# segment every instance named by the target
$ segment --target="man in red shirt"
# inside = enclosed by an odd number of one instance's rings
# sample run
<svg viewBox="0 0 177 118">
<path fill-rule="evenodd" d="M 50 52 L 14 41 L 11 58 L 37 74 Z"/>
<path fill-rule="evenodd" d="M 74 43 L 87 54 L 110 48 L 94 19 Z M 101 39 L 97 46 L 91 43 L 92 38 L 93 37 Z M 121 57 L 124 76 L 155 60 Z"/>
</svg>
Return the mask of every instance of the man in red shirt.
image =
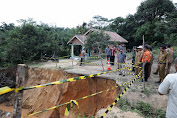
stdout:
<svg viewBox="0 0 177 118">
<path fill-rule="evenodd" d="M 148 50 L 148 46 L 144 46 L 144 78 L 146 83 L 148 79 L 148 72 L 149 74 L 148 70 L 149 71 L 150 62 L 151 58 L 150 53 Z M 142 61 L 143 63 L 143 59 L 142 57 Z"/>
<path fill-rule="evenodd" d="M 111 51 L 110 60 L 111 65 L 114 65 L 115 53 L 116 49 L 113 44 L 112 47 L 110 50 Z"/>
</svg>

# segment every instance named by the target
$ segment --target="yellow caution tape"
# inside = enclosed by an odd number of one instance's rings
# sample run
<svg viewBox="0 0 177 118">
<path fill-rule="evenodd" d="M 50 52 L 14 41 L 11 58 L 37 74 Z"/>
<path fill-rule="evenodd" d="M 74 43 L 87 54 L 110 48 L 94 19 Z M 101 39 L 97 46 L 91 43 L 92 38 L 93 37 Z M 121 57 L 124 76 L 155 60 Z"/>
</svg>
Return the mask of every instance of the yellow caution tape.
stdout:
<svg viewBox="0 0 177 118">
<path fill-rule="evenodd" d="M 130 87 L 136 80 L 139 80 L 137 79 L 142 72 L 143 68 L 138 75 L 139 76 L 136 76 L 134 80 L 133 79 L 130 83 L 125 89 L 119 96 L 112 104 L 109 108 L 108 106 L 108 108 L 105 112 L 100 118 L 102 118 L 106 116 L 106 115 L 111 109 L 119 100 L 123 95 Z"/>
<path fill-rule="evenodd" d="M 5 87 L 0 88 L 0 95 L 10 92 L 14 90 L 15 90 L 15 88 L 11 88 L 7 86 Z"/>
<path fill-rule="evenodd" d="M 21 87 L 16 89 L 15 90 L 16 93 L 19 92 L 19 91 L 24 89 L 24 86 Z"/>
<path fill-rule="evenodd" d="M 24 86 L 20 87 L 15 89 L 16 88 L 11 88 L 7 86 L 5 87 L 0 88 L 0 95 L 10 92 L 15 90 L 15 92 L 19 92 L 19 91 L 24 89 Z"/>
<path fill-rule="evenodd" d="M 78 102 L 75 100 L 71 100 L 69 104 L 68 102 L 66 109 L 65 110 L 65 116 L 69 116 L 69 112 L 73 107 L 74 109 L 75 104 L 76 105 L 78 106 L 78 110 L 79 108 Z"/>
</svg>

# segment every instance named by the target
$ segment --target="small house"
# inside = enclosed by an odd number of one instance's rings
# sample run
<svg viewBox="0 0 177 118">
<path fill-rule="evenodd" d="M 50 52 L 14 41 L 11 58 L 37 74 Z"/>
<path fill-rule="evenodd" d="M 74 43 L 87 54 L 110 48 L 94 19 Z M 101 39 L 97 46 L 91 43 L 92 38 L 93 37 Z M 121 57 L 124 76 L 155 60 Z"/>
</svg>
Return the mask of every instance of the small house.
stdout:
<svg viewBox="0 0 177 118">
<path fill-rule="evenodd" d="M 92 28 L 88 30 L 85 34 L 81 35 L 75 35 L 66 43 L 70 45 L 71 45 L 71 57 L 78 56 L 79 56 L 80 52 L 82 49 L 84 45 L 84 43 L 87 39 L 87 35 L 88 37 L 89 33 L 94 32 L 99 32 L 102 30 Z M 128 43 L 128 41 L 115 32 L 107 31 L 102 31 L 106 34 L 109 35 L 110 39 L 109 41 L 110 43 L 114 43 L 116 42 L 118 44 L 123 44 Z"/>
</svg>

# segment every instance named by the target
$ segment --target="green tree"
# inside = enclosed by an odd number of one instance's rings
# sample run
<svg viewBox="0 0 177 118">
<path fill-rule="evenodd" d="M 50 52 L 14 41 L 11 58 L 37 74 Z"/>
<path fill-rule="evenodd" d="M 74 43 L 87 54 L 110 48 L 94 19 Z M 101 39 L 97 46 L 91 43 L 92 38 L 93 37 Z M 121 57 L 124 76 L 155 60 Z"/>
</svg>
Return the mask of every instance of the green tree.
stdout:
<svg viewBox="0 0 177 118">
<path fill-rule="evenodd" d="M 93 17 L 93 21 L 92 19 L 88 24 L 89 29 L 90 28 L 94 28 L 92 27 L 99 29 L 110 30 L 108 28 L 110 27 L 106 27 L 112 22 L 112 18 L 110 21 L 108 18 L 103 17 L 99 15 L 97 15 Z"/>
<path fill-rule="evenodd" d="M 169 17 L 167 17 L 165 22 L 166 24 L 167 29 L 164 31 L 166 31 L 164 35 L 165 40 L 174 45 L 177 43 L 177 10 L 172 13 L 167 16 Z"/>
<path fill-rule="evenodd" d="M 137 11 L 135 15 L 138 19 L 138 20 L 140 23 L 144 23 L 150 21 L 150 22 L 154 20 L 155 18 L 160 20 L 161 19 L 162 19 L 167 16 L 167 15 L 175 10 L 175 6 L 173 5 L 172 1 L 168 0 L 145 0 L 147 1 L 143 1 L 140 6 L 139 6 Z"/>
<path fill-rule="evenodd" d="M 0 66 L 6 66 L 10 64 L 11 65 L 19 63 L 24 63 L 30 61 L 39 60 L 41 56 L 41 54 L 48 54 L 46 55 L 51 56 L 54 54 L 58 56 L 65 56 L 69 54 L 69 45 L 67 45 L 68 40 L 74 35 L 74 33 L 75 29 L 61 28 L 54 27 L 52 26 L 48 26 L 47 24 L 41 23 L 40 25 L 36 24 L 36 22 L 31 19 L 27 19 L 29 20 L 19 20 L 19 24 L 20 22 L 22 24 L 18 26 L 14 26 L 13 24 L 9 24 L 3 23 L 0 27 L 0 62 L 1 60 Z"/>
<path fill-rule="evenodd" d="M 89 51 L 93 50 L 99 53 L 100 55 L 102 53 L 102 49 L 105 49 L 108 44 L 108 42 L 110 39 L 110 37 L 102 31 L 98 32 L 93 32 L 89 34 L 85 43 L 85 48 L 89 50 Z"/>
</svg>

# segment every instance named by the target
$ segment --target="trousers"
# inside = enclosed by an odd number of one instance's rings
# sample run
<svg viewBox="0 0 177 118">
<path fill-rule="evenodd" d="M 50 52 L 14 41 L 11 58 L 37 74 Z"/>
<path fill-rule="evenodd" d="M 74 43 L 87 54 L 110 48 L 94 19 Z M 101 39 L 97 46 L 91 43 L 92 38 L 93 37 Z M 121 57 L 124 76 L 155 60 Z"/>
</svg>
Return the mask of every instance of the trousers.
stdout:
<svg viewBox="0 0 177 118">
<path fill-rule="evenodd" d="M 162 82 L 163 82 L 163 81 L 165 77 L 165 66 L 167 65 L 163 64 L 159 64 L 158 66 L 159 70 L 159 78 L 160 80 L 158 81 Z"/>
<path fill-rule="evenodd" d="M 110 59 L 111 65 L 114 65 L 114 62 L 115 56 L 110 56 Z"/>
<path fill-rule="evenodd" d="M 142 67 L 142 64 L 136 64 L 135 67 L 135 74 L 138 75 L 142 68 L 139 67 Z"/>
<path fill-rule="evenodd" d="M 110 55 L 107 55 L 107 61 L 110 60 Z"/>
<path fill-rule="evenodd" d="M 150 63 L 148 61 L 145 65 L 144 70 L 144 78 L 146 82 L 148 79 L 149 69 Z"/>
<path fill-rule="evenodd" d="M 166 74 L 167 76 L 170 72 L 170 70 L 172 63 L 168 63 L 168 68 L 166 72 Z"/>
<path fill-rule="evenodd" d="M 83 63 L 84 65 L 84 58 L 81 58 L 80 67 Z"/>
<path fill-rule="evenodd" d="M 152 64 L 151 62 L 149 66 L 148 77 L 150 77 L 152 65 Z"/>
<path fill-rule="evenodd" d="M 119 72 L 120 75 L 125 75 L 125 71 L 124 73 L 125 69 L 122 69 L 126 67 L 125 66 L 123 63 L 119 63 L 118 66 L 119 69 L 121 69 Z"/>
</svg>

